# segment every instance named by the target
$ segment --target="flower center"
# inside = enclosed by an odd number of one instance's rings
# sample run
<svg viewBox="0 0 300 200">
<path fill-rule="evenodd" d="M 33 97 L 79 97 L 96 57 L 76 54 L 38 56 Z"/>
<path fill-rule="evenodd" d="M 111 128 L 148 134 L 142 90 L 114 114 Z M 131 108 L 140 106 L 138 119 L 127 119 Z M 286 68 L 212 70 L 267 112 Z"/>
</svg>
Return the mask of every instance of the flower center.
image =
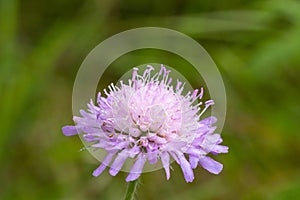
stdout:
<svg viewBox="0 0 300 200">
<path fill-rule="evenodd" d="M 149 131 L 156 133 L 162 128 L 166 120 L 167 114 L 164 109 L 161 105 L 155 105 L 150 108 L 150 114 L 151 122 L 149 127 Z"/>
<path fill-rule="evenodd" d="M 129 135 L 136 137 L 148 136 L 150 132 L 151 133 L 158 133 L 163 127 L 166 120 L 167 115 L 162 105 L 157 104 L 150 107 L 143 108 L 139 109 L 139 113 L 135 115 L 134 110 L 131 114 L 131 118 L 134 123 L 132 124 L 134 125 L 129 128 Z"/>
</svg>

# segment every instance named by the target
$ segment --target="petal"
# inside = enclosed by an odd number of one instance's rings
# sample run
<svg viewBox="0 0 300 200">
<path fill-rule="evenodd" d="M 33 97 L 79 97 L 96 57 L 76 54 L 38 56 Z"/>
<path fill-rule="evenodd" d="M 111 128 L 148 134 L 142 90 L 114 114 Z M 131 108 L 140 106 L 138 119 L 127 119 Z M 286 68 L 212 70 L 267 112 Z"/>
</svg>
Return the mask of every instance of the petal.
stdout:
<svg viewBox="0 0 300 200">
<path fill-rule="evenodd" d="M 116 144 L 112 145 L 114 146 L 108 147 L 107 146 L 106 150 L 110 150 L 108 151 L 113 150 L 121 150 L 128 146 L 130 142 L 129 141 L 125 141 L 123 142 L 116 142 Z"/>
<path fill-rule="evenodd" d="M 168 153 L 166 152 L 162 152 L 160 156 L 161 157 L 161 161 L 165 170 L 167 180 L 169 180 L 170 176 L 170 167 L 169 169 L 170 161 L 170 157 Z"/>
<path fill-rule="evenodd" d="M 216 161 L 211 158 L 206 156 L 207 157 L 200 158 L 199 163 L 203 168 L 210 172 L 214 174 L 218 174 L 222 171 L 223 167 L 224 166 L 220 163 Z"/>
<path fill-rule="evenodd" d="M 220 145 L 215 145 L 212 150 L 211 153 L 215 154 L 224 153 L 228 153 L 228 149 L 230 149 L 226 146 Z"/>
<path fill-rule="evenodd" d="M 66 136 L 72 136 L 80 133 L 78 132 L 76 127 L 74 126 L 64 126 L 62 129 L 63 134 Z"/>
<path fill-rule="evenodd" d="M 151 152 L 149 150 L 147 154 L 148 158 L 150 164 L 155 164 L 157 162 L 158 152 L 159 151 L 155 151 Z"/>
<path fill-rule="evenodd" d="M 193 169 L 195 169 L 197 167 L 199 160 L 199 156 L 195 156 L 191 155 L 189 157 L 189 161 L 192 168 Z"/>
<path fill-rule="evenodd" d="M 128 153 L 129 157 L 133 158 L 134 157 L 141 152 L 141 151 L 139 146 L 135 146 L 129 150 Z"/>
<path fill-rule="evenodd" d="M 205 143 L 212 144 L 220 144 L 222 141 L 221 135 L 219 134 L 213 134 L 211 135 L 207 135 L 205 139 L 206 139 L 205 142 Z"/>
<path fill-rule="evenodd" d="M 79 125 L 84 126 L 95 127 L 99 127 L 99 125 L 96 120 L 97 119 L 91 119 L 85 118 L 74 116 L 73 119 L 73 121 L 77 123 Z"/>
<path fill-rule="evenodd" d="M 115 176 L 120 170 L 124 164 L 124 163 L 128 157 L 128 156 L 127 152 L 121 151 L 123 152 L 120 152 L 112 164 L 110 168 L 109 173 L 113 176 Z"/>
<path fill-rule="evenodd" d="M 105 148 L 106 149 L 110 147 L 110 143 L 106 140 L 102 140 L 104 139 L 100 140 L 96 143 L 91 145 L 92 147 L 99 148 Z"/>
<path fill-rule="evenodd" d="M 85 118 L 94 119 L 94 115 L 90 114 L 85 111 L 81 109 L 80 112 L 81 115 Z"/>
<path fill-rule="evenodd" d="M 205 151 L 209 152 L 214 150 L 218 144 L 220 144 L 222 141 L 220 134 L 213 134 L 211 135 L 207 135 L 205 138 L 204 142 L 200 145 Z"/>
<path fill-rule="evenodd" d="M 95 138 L 93 135 L 85 134 L 84 136 L 83 134 L 83 139 L 88 142 L 93 142 L 99 140 L 99 138 Z"/>
<path fill-rule="evenodd" d="M 178 154 L 176 154 L 173 152 L 169 152 L 174 159 L 179 165 L 180 163 L 180 161 L 177 155 Z"/>
<path fill-rule="evenodd" d="M 156 143 L 157 144 L 163 144 L 167 143 L 167 140 L 164 138 L 160 137 L 156 135 L 150 135 L 152 136 L 148 136 L 147 138 L 152 141 Z"/>
<path fill-rule="evenodd" d="M 92 134 L 99 133 L 103 134 L 103 130 L 99 127 L 100 128 L 94 127 L 85 126 L 81 128 L 82 131 L 86 133 Z"/>
<path fill-rule="evenodd" d="M 137 179 L 140 175 L 142 172 L 144 165 L 146 161 L 146 160 L 145 156 L 144 156 L 140 154 L 140 155 L 137 160 L 134 164 L 133 167 L 132 167 L 130 172 L 126 179 L 126 182 L 133 181 Z"/>
<path fill-rule="evenodd" d="M 199 122 L 200 124 L 204 124 L 210 126 L 215 123 L 217 122 L 217 118 L 213 116 L 209 116 L 211 117 L 208 117 L 204 119 Z"/>
<path fill-rule="evenodd" d="M 102 137 L 104 137 L 100 134 L 95 134 L 97 133 L 93 134 L 87 133 L 89 134 L 85 134 L 83 135 L 83 139 L 88 142 L 93 142 L 103 140 Z"/>
<path fill-rule="evenodd" d="M 104 159 L 102 163 L 98 168 L 93 171 L 93 176 L 99 176 L 105 169 L 109 164 L 110 163 L 112 159 L 115 154 L 116 153 L 108 153 L 106 157 Z"/>
<path fill-rule="evenodd" d="M 202 156 L 207 154 L 204 150 L 196 147 L 191 147 L 184 153 L 198 157 L 202 155 Z"/>
<path fill-rule="evenodd" d="M 192 182 L 194 178 L 194 174 L 190 164 L 186 159 L 184 155 L 181 152 L 178 156 L 180 161 L 180 165 L 182 169 L 186 182 Z"/>
</svg>

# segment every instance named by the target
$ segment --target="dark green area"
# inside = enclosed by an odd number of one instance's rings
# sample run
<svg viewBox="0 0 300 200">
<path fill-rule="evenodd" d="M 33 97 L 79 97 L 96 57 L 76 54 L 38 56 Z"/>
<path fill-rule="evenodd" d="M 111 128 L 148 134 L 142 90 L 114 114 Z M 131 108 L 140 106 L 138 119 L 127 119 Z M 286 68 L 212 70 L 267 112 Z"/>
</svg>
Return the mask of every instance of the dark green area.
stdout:
<svg viewBox="0 0 300 200">
<path fill-rule="evenodd" d="M 72 123 L 72 86 L 81 63 L 91 49 L 106 38 L 119 32 L 132 28 L 147 26 L 165 27 L 180 31 L 195 39 L 205 47 L 217 64 L 224 80 L 228 101 L 228 109 L 225 127 L 222 134 L 225 144 L 230 147 L 230 153 L 216 157 L 224 166 L 224 171 L 218 176 L 213 175 L 198 167 L 195 171 L 195 182 L 186 184 L 180 169 L 174 163 L 171 179 L 167 182 L 163 170 L 144 174 L 136 198 L 145 200 L 156 199 L 214 199 L 264 199 L 298 199 L 300 194 L 300 135 L 298 129 L 300 114 L 300 2 L 295 0 L 261 0 L 199 1 L 195 0 L 137 1 L 95 0 L 91 1 L 73 0 L 50 1 L 24 0 L 0 0 L 0 199 L 32 200 L 37 199 L 96 199 L 123 199 L 126 190 L 125 173 L 121 173 L 115 177 L 109 177 L 107 170 L 98 178 L 92 177 L 91 173 L 99 163 L 86 151 L 78 151 L 83 145 L 78 137 L 67 138 L 62 135 L 61 126 Z M 100 84 L 103 88 L 112 80 L 116 80 L 123 74 L 116 69 L 121 65 L 130 68 L 136 64 L 151 62 L 161 62 L 175 67 L 189 79 L 194 87 L 200 87 L 195 76 L 187 62 L 165 52 L 147 50 L 130 53 L 115 61 Z"/>
</svg>

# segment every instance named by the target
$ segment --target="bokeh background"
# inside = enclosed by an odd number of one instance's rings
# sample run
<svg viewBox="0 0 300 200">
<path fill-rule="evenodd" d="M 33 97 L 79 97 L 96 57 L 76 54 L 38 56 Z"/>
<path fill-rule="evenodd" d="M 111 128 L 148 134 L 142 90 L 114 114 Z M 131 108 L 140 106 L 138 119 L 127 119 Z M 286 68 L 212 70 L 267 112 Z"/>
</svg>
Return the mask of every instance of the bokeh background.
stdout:
<svg viewBox="0 0 300 200">
<path fill-rule="evenodd" d="M 291 0 L 232 0 L 228 1 L 206 0 L 201 1 L 193 0 L 156 0 L 148 1 L 94 0 L 90 1 L 74 0 L 39 1 L 35 0 L 0 0 L 0 199 L 32 200 L 37 199 L 72 199 L 76 200 L 89 199 L 122 199 L 126 189 L 125 172 L 113 177 L 109 176 L 107 170 L 98 178 L 92 177 L 91 173 L 99 163 L 86 151 L 78 151 L 83 145 L 78 137 L 67 138 L 62 135 L 61 126 L 72 123 L 71 99 L 73 82 L 77 71 L 86 55 L 99 43 L 110 36 L 127 29 L 146 26 L 160 26 L 180 31 L 195 39 L 205 47 L 217 64 L 223 77 L 227 92 L 228 104 L 227 120 L 222 135 L 225 145 L 230 146 L 230 153 L 216 158 L 225 165 L 223 172 L 217 176 L 210 174 L 199 167 L 195 170 L 196 177 L 194 183 L 186 184 L 178 166 L 174 164 L 171 179 L 166 182 L 163 170 L 143 174 L 137 198 L 145 200 L 158 199 L 186 200 L 193 199 L 241 199 L 245 200 L 252 199 L 300 199 L 300 136 L 299 131 L 300 105 L 300 2 Z M 117 60 L 107 72 L 101 84 L 105 85 L 113 80 L 117 80 L 122 74 L 112 67 L 127 66 L 131 67 L 142 63 L 153 62 L 164 63 L 177 68 L 191 81 L 194 87 L 200 87 L 194 75 L 188 71 L 188 64 L 174 55 L 159 51 L 145 50 L 130 53 Z"/>
</svg>

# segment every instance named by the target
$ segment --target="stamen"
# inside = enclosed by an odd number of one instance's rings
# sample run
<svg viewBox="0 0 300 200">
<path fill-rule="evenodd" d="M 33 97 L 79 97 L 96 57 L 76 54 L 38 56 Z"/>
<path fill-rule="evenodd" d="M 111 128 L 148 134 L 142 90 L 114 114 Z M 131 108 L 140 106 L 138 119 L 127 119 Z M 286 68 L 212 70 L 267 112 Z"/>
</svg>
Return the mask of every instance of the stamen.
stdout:
<svg viewBox="0 0 300 200">
<path fill-rule="evenodd" d="M 212 105 L 214 105 L 214 101 L 213 100 L 209 100 L 205 102 L 205 107 L 204 108 L 199 115 L 199 118 L 207 109 L 207 108 L 211 106 Z"/>
<path fill-rule="evenodd" d="M 193 91 L 192 98 L 193 100 L 196 99 L 198 91 L 198 89 L 196 89 Z"/>
<path fill-rule="evenodd" d="M 171 84 L 172 80 L 172 78 L 170 78 L 167 84 L 169 86 Z"/>
<path fill-rule="evenodd" d="M 204 90 L 202 86 L 200 89 L 199 99 L 202 99 L 204 92 Z"/>
<path fill-rule="evenodd" d="M 109 94 L 105 88 L 104 90 L 103 90 L 107 97 L 109 96 Z"/>
<path fill-rule="evenodd" d="M 182 82 L 177 79 L 176 90 L 177 92 L 179 90 L 181 85 L 182 85 Z"/>
</svg>

